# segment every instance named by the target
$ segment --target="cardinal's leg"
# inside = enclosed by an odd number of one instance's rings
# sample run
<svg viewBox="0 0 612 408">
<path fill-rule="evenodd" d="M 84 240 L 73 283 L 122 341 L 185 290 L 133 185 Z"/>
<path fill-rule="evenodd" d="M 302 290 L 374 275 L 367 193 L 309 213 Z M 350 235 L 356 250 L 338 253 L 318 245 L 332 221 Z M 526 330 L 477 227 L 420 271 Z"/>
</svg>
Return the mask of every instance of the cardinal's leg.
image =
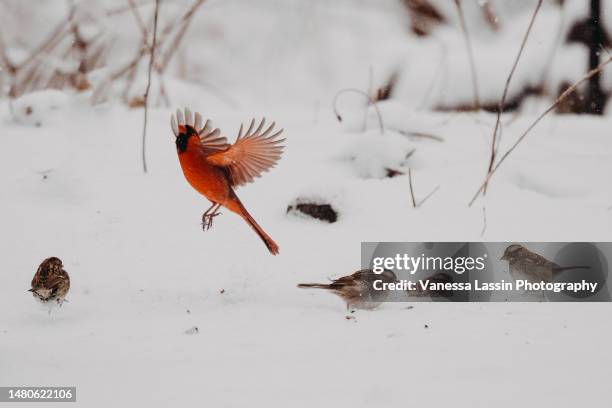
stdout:
<svg viewBox="0 0 612 408">
<path fill-rule="evenodd" d="M 205 229 L 210 229 L 212 226 L 213 218 L 221 214 L 218 210 L 221 206 L 221 204 L 217 204 L 217 205 L 211 213 L 207 215 L 207 228 Z"/>
<path fill-rule="evenodd" d="M 202 225 L 204 232 L 212 227 L 212 224 L 213 218 L 221 214 L 221 213 L 216 211 L 220 208 L 220 204 L 213 202 L 212 206 L 206 210 L 202 217 Z"/>
</svg>

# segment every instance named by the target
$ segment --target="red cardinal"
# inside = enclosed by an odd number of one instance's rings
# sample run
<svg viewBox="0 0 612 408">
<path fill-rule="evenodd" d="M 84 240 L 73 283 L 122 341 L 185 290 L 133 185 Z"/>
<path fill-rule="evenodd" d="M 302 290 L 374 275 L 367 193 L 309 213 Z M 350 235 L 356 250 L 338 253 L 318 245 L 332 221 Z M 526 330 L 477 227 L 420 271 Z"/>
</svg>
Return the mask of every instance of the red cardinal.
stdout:
<svg viewBox="0 0 612 408">
<path fill-rule="evenodd" d="M 243 126 L 241 125 L 235 143 L 230 145 L 218 128 L 212 128 L 209 120 L 202 126 L 202 117 L 197 111 L 193 117 L 189 110 L 185 108 L 185 113 L 179 110 L 171 117 L 171 126 L 176 137 L 175 142 L 180 163 L 185 177 L 192 187 L 212 202 L 211 206 L 202 216 L 203 228 L 207 231 L 212 225 L 212 218 L 220 214 L 217 210 L 222 206 L 241 216 L 255 231 L 263 241 L 271 254 L 276 255 L 279 251 L 278 245 L 262 229 L 248 212 L 235 193 L 234 188 L 249 182 L 274 166 L 280 158 L 283 148 L 281 144 L 285 139 L 277 139 L 283 130 L 274 131 L 274 122 L 264 130 L 265 118 L 254 130 L 255 120 L 252 120 L 247 131 L 243 135 Z"/>
</svg>

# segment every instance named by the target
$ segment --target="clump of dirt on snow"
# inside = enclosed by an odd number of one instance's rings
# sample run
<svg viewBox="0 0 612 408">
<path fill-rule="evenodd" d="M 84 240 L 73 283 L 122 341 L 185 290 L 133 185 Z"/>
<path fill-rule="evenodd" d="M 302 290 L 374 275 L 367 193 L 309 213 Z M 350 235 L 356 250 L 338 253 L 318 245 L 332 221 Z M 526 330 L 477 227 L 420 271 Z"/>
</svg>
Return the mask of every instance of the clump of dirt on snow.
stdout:
<svg viewBox="0 0 612 408">
<path fill-rule="evenodd" d="M 307 198 L 297 198 L 294 202 L 288 205 L 287 210 L 287 214 L 292 213 L 313 218 L 330 223 L 335 223 L 339 218 L 338 212 L 331 203 L 325 202 L 321 199 Z"/>
</svg>

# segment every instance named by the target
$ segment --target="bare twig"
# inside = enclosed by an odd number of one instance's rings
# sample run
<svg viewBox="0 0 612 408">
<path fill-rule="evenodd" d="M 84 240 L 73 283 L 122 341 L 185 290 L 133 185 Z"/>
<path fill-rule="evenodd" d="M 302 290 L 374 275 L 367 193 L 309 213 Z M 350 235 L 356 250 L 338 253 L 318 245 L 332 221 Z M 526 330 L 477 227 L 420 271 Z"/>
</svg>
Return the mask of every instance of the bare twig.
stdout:
<svg viewBox="0 0 612 408">
<path fill-rule="evenodd" d="M 0 34 L 0 74 L 2 79 L 0 82 L 2 82 L 0 90 L 2 93 L 4 89 L 4 77 L 6 76 L 9 83 L 7 90 L 7 95 L 9 103 L 9 108 L 12 116 L 13 112 L 13 108 L 12 101 L 13 95 L 12 91 L 15 87 L 15 74 L 14 67 L 11 63 L 6 53 L 6 46 L 3 39 L 1 31 Z"/>
<path fill-rule="evenodd" d="M 433 194 L 438 191 L 440 187 L 439 185 L 437 186 L 420 201 L 417 204 L 415 197 L 412 176 L 412 170 L 410 167 L 408 170 L 409 184 L 411 199 L 412 206 L 413 208 L 417 208 L 424 204 Z"/>
<path fill-rule="evenodd" d="M 471 206 L 481 192 L 484 192 L 485 186 L 493 175 L 507 158 L 525 138 L 529 133 L 545 116 L 556 108 L 560 102 L 562 102 L 567 96 L 571 94 L 583 83 L 588 80 L 593 76 L 601 72 L 605 66 L 612 62 L 612 56 L 610 56 L 594 69 L 591 70 L 580 79 L 568 88 L 542 113 L 535 120 L 521 135 L 517 140 L 504 154 L 491 170 L 477 192 L 472 199 L 469 204 Z"/>
<path fill-rule="evenodd" d="M 109 80 L 112 81 L 117 80 L 136 66 L 138 65 L 142 56 L 146 54 L 146 47 L 141 47 L 136 54 L 136 56 L 127 64 L 123 67 L 117 70 L 109 75 Z"/>
<path fill-rule="evenodd" d="M 24 67 L 32 61 L 39 55 L 44 52 L 49 48 L 53 47 L 59 39 L 61 39 L 63 34 L 66 35 L 66 21 L 71 21 L 74 15 L 74 8 L 70 8 L 69 14 L 64 22 L 59 23 L 56 27 L 47 38 L 47 39 L 40 44 L 30 53 L 26 59 L 17 66 L 18 69 Z"/>
<path fill-rule="evenodd" d="M 109 17 L 116 15 L 121 14 L 130 10 L 132 8 L 131 4 L 126 6 L 122 6 L 116 7 L 112 9 L 108 9 L 105 14 Z M 139 7 L 140 7 L 154 3 L 153 2 L 153 0 L 142 0 L 144 1 L 140 1 L 134 6 Z"/>
<path fill-rule="evenodd" d="M 182 19 L 181 25 L 179 30 L 165 55 L 163 57 L 162 61 L 160 65 L 160 72 L 164 72 L 168 65 L 172 57 L 176 51 L 192 20 L 195 13 L 205 0 L 197 0 L 192 6 L 185 14 Z"/>
<path fill-rule="evenodd" d="M 501 115 L 505 105 L 507 95 L 511 81 L 530 34 L 532 28 L 543 1 L 544 0 L 538 0 L 537 4 L 524 37 L 520 46 L 519 51 L 506 81 L 503 93 L 498 105 L 496 121 L 493 133 L 491 148 L 491 154 L 487 172 L 487 178 L 485 182 L 483 191 L 485 194 L 489 178 L 495 164 L 497 149 L 497 140 L 498 132 L 501 120 Z"/>
<path fill-rule="evenodd" d="M 144 95 L 144 119 L 142 139 L 142 156 L 143 170 L 146 174 L 147 170 L 146 157 L 146 135 L 148 116 L 148 100 L 151 83 L 151 77 L 154 63 L 157 37 L 157 31 L 158 19 L 160 0 L 156 0 L 155 3 L 154 22 L 153 29 L 153 38 L 150 53 L 150 58 L 148 70 L 148 80 L 146 88 Z"/>
<path fill-rule="evenodd" d="M 158 98 L 157 104 L 159 105 L 162 99 L 166 107 L 170 107 L 170 101 L 167 93 L 164 78 L 160 73 L 158 80 L 159 80 L 159 84 L 160 94 Z"/>
<path fill-rule="evenodd" d="M 141 31 L 143 38 L 148 39 L 149 35 L 148 34 L 148 30 L 142 18 L 135 2 L 135 0 L 127 0 L 129 4 L 129 7 Z"/>
<path fill-rule="evenodd" d="M 333 109 L 334 113 L 339 121 L 342 122 L 342 117 L 339 113 L 337 107 L 337 101 L 342 94 L 349 93 L 355 93 L 364 96 L 367 100 L 367 106 L 373 105 L 378 118 L 379 124 L 380 133 L 384 135 L 384 125 L 381 113 L 378 107 L 376 102 L 365 92 L 358 89 L 352 88 L 346 88 L 337 92 L 333 100 Z"/>
<path fill-rule="evenodd" d="M 429 198 L 439 190 L 440 186 L 438 185 L 438 186 L 428 194 L 419 202 L 417 206 L 419 207 L 423 205 Z"/>
<path fill-rule="evenodd" d="M 415 198 L 414 194 L 412 178 L 412 172 L 410 167 L 408 170 L 409 179 L 409 183 L 411 198 L 411 200 L 413 208 L 415 208 L 417 207 Z"/>
<path fill-rule="evenodd" d="M 476 68 L 471 41 L 467 28 L 467 26 L 461 3 L 461 0 L 455 0 L 456 5 L 459 17 L 461 29 L 463 34 L 468 56 L 471 74 L 473 90 L 473 102 L 475 110 L 480 110 L 480 106 L 478 86 Z"/>
<path fill-rule="evenodd" d="M 153 62 L 153 68 L 159 75 L 160 99 L 169 104 L 168 96 L 164 84 L 162 76 L 177 49 L 194 17 L 195 13 L 205 0 L 196 0 L 192 5 L 182 16 L 178 21 L 174 19 L 156 34 L 156 52 L 160 56 L 157 60 Z M 151 47 L 149 43 L 147 25 L 143 21 L 141 14 L 137 8 L 145 2 L 138 4 L 133 0 L 128 0 L 128 6 L 121 10 L 131 10 L 137 22 L 143 37 L 142 42 L 142 46 L 138 49 L 133 58 L 122 67 L 111 73 L 107 83 L 109 84 L 125 76 L 127 80 L 125 86 L 123 93 L 123 98 L 126 103 L 132 103 L 128 99 L 129 92 L 136 75 L 137 69 L 141 62 L 150 52 Z M 140 106 L 143 101 L 139 98 L 134 106 Z M 165 45 L 168 41 L 172 41 L 166 48 Z M 168 49 L 165 53 L 161 50 Z"/>
<path fill-rule="evenodd" d="M 2 64 L 5 68 L 6 73 L 9 77 L 10 86 L 8 91 L 9 101 L 12 110 L 11 100 L 20 94 L 34 88 L 38 84 L 45 83 L 42 71 L 44 65 L 39 63 L 40 55 L 48 54 L 60 44 L 66 37 L 72 33 L 73 20 L 75 12 L 75 7 L 70 5 L 66 18 L 59 23 L 48 35 L 48 36 L 29 53 L 26 58 L 19 62 L 11 61 L 5 51 L 6 45 L 1 37 L 0 41 Z M 55 71 L 51 75 L 55 75 Z"/>
<path fill-rule="evenodd" d="M 488 223 L 487 221 L 487 217 L 486 204 L 483 203 L 482 212 L 483 221 L 483 225 L 481 231 L 481 237 L 484 236 L 485 233 L 487 228 Z"/>
<path fill-rule="evenodd" d="M 408 152 L 405 156 L 403 162 L 406 163 L 409 158 L 413 156 L 416 151 L 416 148 L 414 148 Z"/>
</svg>

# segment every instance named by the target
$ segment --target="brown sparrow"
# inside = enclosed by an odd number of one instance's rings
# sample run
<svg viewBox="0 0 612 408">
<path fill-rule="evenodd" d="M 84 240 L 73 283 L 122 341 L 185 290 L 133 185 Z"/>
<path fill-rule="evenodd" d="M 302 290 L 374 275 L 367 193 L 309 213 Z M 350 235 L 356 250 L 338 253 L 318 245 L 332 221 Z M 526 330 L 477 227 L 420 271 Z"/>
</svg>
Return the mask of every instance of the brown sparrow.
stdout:
<svg viewBox="0 0 612 408">
<path fill-rule="evenodd" d="M 62 262 L 59 258 L 51 257 L 44 260 L 40 265 L 31 283 L 31 289 L 28 290 L 33 293 L 33 296 L 43 302 L 55 301 L 61 306 L 70 287 L 70 280 L 68 274 L 63 268 Z"/>
<path fill-rule="evenodd" d="M 379 280 L 383 283 L 393 283 L 397 281 L 396 275 L 391 271 L 386 270 L 379 274 L 374 273 L 371 269 L 365 269 L 356 272 L 351 275 L 342 277 L 332 281 L 330 284 L 312 283 L 304 283 L 296 285 L 299 288 L 313 288 L 330 290 L 341 298 L 346 302 L 347 310 L 349 310 L 353 307 L 359 309 L 373 309 L 379 306 L 389 295 L 389 291 L 383 290 L 376 290 L 373 285 L 375 281 Z"/>
<path fill-rule="evenodd" d="M 533 283 L 544 281 L 549 282 L 562 271 L 576 269 L 590 269 L 590 266 L 570 266 L 562 267 L 555 263 L 550 261 L 520 245 L 511 245 L 506 248 L 501 260 L 507 260 L 509 264 L 510 275 L 515 280 L 526 280 Z"/>
</svg>

